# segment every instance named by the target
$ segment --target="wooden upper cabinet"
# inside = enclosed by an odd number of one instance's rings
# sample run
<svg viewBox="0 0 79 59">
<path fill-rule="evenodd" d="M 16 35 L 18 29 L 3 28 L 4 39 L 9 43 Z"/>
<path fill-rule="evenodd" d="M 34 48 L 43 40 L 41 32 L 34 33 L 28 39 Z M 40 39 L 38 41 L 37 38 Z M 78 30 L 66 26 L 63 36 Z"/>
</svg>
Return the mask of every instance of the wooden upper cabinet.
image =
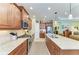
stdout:
<svg viewBox="0 0 79 59">
<path fill-rule="evenodd" d="M 32 21 L 30 17 L 29 18 L 29 13 L 27 12 L 23 6 L 20 6 L 21 11 L 22 15 L 21 13 L 22 17 L 22 19 L 23 21 L 28 23 L 28 29 L 31 30 L 32 26 Z"/>
<path fill-rule="evenodd" d="M 14 9 L 12 4 L 11 3 L 8 7 L 8 24 L 11 26 L 8 28 L 14 28 L 14 24 L 13 26 L 14 23 L 14 19 L 15 21 L 14 16 Z"/>
<path fill-rule="evenodd" d="M 13 4 L 13 10 L 12 8 L 13 13 L 12 11 L 13 17 L 13 23 L 14 23 L 13 27 L 16 28 L 21 28 L 21 13 L 19 9 L 15 6 Z"/>
<path fill-rule="evenodd" d="M 17 7 L 15 6 L 17 5 L 12 4 L 10 5 L 11 9 L 11 16 L 10 23 L 11 21 L 10 25 L 11 23 L 11 28 L 21 28 L 21 13 L 19 8 Z"/>
<path fill-rule="evenodd" d="M 28 18 L 29 14 L 25 9 L 23 6 L 20 6 L 22 18 L 22 20 L 24 20 L 28 21 Z"/>
<path fill-rule="evenodd" d="M 21 18 L 23 22 L 25 22 L 28 23 L 28 26 L 29 26 L 29 14 L 23 6 L 19 6 L 21 11 L 22 18 Z M 28 28 L 30 28 L 28 27 Z"/>
<path fill-rule="evenodd" d="M 27 16 L 28 16 L 26 12 L 25 12 L 23 8 L 22 13 L 22 20 L 27 20 L 28 19 Z"/>
<path fill-rule="evenodd" d="M 30 31 L 32 28 L 32 21 L 29 17 L 28 23 Z"/>
<path fill-rule="evenodd" d="M 8 6 L 7 8 L 8 4 L 3 4 L 2 2 L 0 5 L 0 28 L 2 28 L 6 27 L 4 28 L 8 27 L 8 18 L 7 14 L 8 8 Z"/>
<path fill-rule="evenodd" d="M 21 14 L 20 10 L 17 6 L 16 4 L 12 3 L 11 4 L 7 3 L 3 3 L 1 4 L 0 2 L 0 29 L 3 28 L 7 28 L 7 29 L 11 28 L 18 29 L 16 28 L 21 28 L 21 22 L 20 24 L 21 20 Z"/>
</svg>

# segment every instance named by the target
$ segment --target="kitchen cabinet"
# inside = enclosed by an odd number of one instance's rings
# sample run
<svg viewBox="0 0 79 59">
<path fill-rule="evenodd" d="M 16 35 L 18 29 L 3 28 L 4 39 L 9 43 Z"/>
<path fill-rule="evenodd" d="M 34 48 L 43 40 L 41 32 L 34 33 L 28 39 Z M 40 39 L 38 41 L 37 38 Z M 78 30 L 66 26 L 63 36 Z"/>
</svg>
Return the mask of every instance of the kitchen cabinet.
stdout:
<svg viewBox="0 0 79 59">
<path fill-rule="evenodd" d="M 48 33 L 48 29 L 49 31 L 48 27 L 51 27 L 50 31 L 52 34 L 52 21 L 47 21 L 41 20 L 40 23 L 40 38 L 45 38 L 45 34 Z"/>
<path fill-rule="evenodd" d="M 21 13 L 19 7 L 15 4 L 10 4 L 9 8 L 10 7 L 9 15 L 8 15 L 10 27 L 13 28 L 17 28 L 15 29 L 20 28 L 21 28 Z M 10 14 L 10 19 L 9 17 Z"/>
<path fill-rule="evenodd" d="M 14 15 L 15 19 L 14 20 L 14 27 L 16 28 L 20 28 L 21 24 L 21 15 L 20 10 L 16 7 L 14 7 L 15 10 Z"/>
<path fill-rule="evenodd" d="M 28 15 L 29 15 L 25 10 L 23 6 L 22 11 L 22 20 L 28 20 Z"/>
<path fill-rule="evenodd" d="M 7 13 L 8 7 L 7 9 L 8 4 L 0 4 L 0 28 L 4 28 L 5 27 L 6 29 L 9 25 L 8 24 Z"/>
<path fill-rule="evenodd" d="M 50 38 L 46 37 L 46 44 L 49 51 L 51 55 L 59 55 L 61 50 L 60 49 L 55 43 L 50 40 Z"/>
<path fill-rule="evenodd" d="M 45 29 L 46 31 L 45 25 L 46 27 L 46 22 L 44 21 L 40 21 L 40 38 L 45 38 L 45 34 L 46 32 Z"/>
<path fill-rule="evenodd" d="M 16 4 L 10 3 L 12 4 L 7 3 L 3 3 L 1 4 L 0 5 L 0 29 L 6 28 L 7 29 L 13 28 L 17 29 L 18 28 L 22 28 L 20 27 L 21 25 L 20 26 L 21 22 L 20 24 L 21 20 L 21 16 L 20 12 L 21 14 L 20 10 Z"/>
<path fill-rule="evenodd" d="M 40 38 L 45 38 L 45 32 L 40 32 Z"/>
<path fill-rule="evenodd" d="M 40 29 L 45 29 L 46 23 L 43 23 L 41 20 L 40 22 Z"/>
<path fill-rule="evenodd" d="M 32 28 L 32 21 L 29 17 L 28 24 L 29 30 L 33 29 Z"/>
<path fill-rule="evenodd" d="M 19 6 L 21 11 L 21 19 L 24 21 L 28 22 L 28 18 L 29 14 L 28 13 L 23 6 Z"/>
<path fill-rule="evenodd" d="M 9 55 L 27 55 L 28 53 L 28 39 L 25 41 L 17 47 L 11 52 L 10 51 Z"/>
<path fill-rule="evenodd" d="M 29 27 L 29 22 L 30 24 L 29 20 L 30 22 L 29 18 L 30 20 L 29 15 L 29 14 L 23 6 L 19 6 L 21 11 L 21 18 L 22 22 L 24 22 L 28 24 L 27 26 L 27 30 Z"/>
<path fill-rule="evenodd" d="M 27 12 L 23 6 L 20 6 L 22 18 L 22 21 L 27 23 L 28 25 L 28 29 L 31 30 L 32 28 L 32 21 L 30 17 L 29 18 L 29 13 Z"/>
</svg>

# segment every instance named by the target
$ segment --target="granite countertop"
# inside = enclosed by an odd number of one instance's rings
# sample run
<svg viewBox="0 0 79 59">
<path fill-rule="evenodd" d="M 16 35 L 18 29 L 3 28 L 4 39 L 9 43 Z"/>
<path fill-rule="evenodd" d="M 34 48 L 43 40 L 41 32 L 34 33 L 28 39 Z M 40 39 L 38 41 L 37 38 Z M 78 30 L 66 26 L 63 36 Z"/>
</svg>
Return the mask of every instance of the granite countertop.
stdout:
<svg viewBox="0 0 79 59">
<path fill-rule="evenodd" d="M 51 34 L 46 34 L 47 36 L 48 37 L 55 43 L 62 49 L 71 50 L 79 50 L 79 41 L 71 39 L 72 38 L 68 38 L 63 36 Z M 54 37 L 50 36 L 52 35 L 56 36 Z M 56 37 L 56 38 L 55 39 L 55 37 Z"/>
<path fill-rule="evenodd" d="M 0 45 L 0 55 L 7 55 L 18 46 L 26 40 L 29 38 L 19 38 L 16 40 L 10 40 L 5 43 L 1 44 Z"/>
</svg>

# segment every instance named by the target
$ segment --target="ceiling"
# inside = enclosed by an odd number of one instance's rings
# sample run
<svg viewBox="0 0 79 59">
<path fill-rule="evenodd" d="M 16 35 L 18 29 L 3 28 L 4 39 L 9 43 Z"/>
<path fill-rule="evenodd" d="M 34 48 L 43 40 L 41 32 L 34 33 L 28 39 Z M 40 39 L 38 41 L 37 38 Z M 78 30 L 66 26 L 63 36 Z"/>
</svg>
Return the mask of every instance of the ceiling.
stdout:
<svg viewBox="0 0 79 59">
<path fill-rule="evenodd" d="M 24 6 L 27 11 L 29 12 L 30 16 L 31 17 L 35 16 L 36 20 L 42 20 L 43 19 L 48 20 L 52 20 L 62 18 L 68 18 L 68 16 L 70 12 L 70 4 L 68 3 L 18 3 L 18 5 L 20 5 Z M 77 3 L 72 3 L 71 6 L 71 12 L 74 18 L 79 18 L 79 4 Z M 48 10 L 48 8 L 49 7 L 52 9 Z M 30 7 L 34 8 L 31 10 Z M 57 14 L 54 13 L 57 12 Z"/>
</svg>

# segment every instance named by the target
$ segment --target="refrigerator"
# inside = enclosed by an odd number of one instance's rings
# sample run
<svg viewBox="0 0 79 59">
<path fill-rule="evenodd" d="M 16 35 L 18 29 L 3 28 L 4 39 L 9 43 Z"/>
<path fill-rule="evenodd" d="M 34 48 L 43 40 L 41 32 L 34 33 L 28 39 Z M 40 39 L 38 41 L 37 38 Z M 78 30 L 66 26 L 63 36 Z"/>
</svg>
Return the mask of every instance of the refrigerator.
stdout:
<svg viewBox="0 0 79 59">
<path fill-rule="evenodd" d="M 46 31 L 47 34 L 52 33 L 53 33 L 53 30 L 51 26 L 47 26 Z"/>
</svg>

